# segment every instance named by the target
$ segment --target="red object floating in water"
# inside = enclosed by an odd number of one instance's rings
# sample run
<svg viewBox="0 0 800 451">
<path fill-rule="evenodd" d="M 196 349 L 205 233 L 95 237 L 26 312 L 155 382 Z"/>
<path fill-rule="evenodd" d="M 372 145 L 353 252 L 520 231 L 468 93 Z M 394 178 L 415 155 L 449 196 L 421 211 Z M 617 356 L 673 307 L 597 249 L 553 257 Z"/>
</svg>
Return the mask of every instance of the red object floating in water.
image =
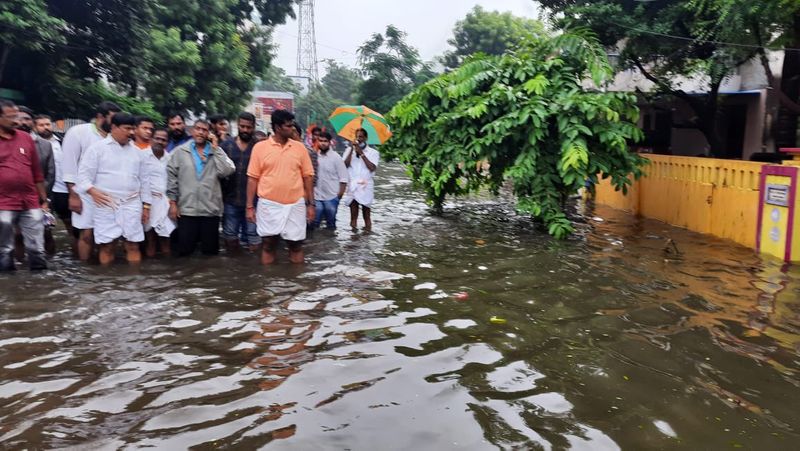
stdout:
<svg viewBox="0 0 800 451">
<path fill-rule="evenodd" d="M 463 301 L 468 299 L 469 297 L 468 293 L 464 292 L 457 292 L 459 293 L 455 293 L 453 296 L 456 300 Z"/>
</svg>

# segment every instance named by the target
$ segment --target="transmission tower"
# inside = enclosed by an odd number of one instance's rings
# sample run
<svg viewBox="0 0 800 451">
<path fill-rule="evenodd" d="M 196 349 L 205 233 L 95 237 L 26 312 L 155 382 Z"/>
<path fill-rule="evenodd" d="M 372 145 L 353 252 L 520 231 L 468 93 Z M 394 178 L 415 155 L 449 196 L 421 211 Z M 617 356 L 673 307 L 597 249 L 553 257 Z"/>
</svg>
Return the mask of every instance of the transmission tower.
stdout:
<svg viewBox="0 0 800 451">
<path fill-rule="evenodd" d="M 298 17 L 297 76 L 307 77 L 313 82 L 319 82 L 319 76 L 317 60 L 316 41 L 315 31 L 314 0 L 300 0 Z"/>
</svg>

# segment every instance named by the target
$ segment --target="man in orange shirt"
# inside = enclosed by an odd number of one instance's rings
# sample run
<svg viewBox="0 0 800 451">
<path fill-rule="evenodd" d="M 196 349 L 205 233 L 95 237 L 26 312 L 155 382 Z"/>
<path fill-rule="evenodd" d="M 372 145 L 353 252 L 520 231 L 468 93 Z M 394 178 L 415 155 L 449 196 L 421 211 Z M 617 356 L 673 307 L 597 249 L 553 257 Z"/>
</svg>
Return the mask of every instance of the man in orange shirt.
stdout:
<svg viewBox="0 0 800 451">
<path fill-rule="evenodd" d="M 294 133 L 294 115 L 287 110 L 276 110 L 272 115 L 272 124 L 274 135 L 270 138 L 255 145 L 253 149 L 247 172 L 248 177 L 246 211 L 247 220 L 257 224 L 257 230 L 263 241 L 261 260 L 263 265 L 274 263 L 277 243 L 279 236 L 286 241 L 289 249 L 289 258 L 292 263 L 301 263 L 305 260 L 301 243 L 306 237 L 306 227 L 315 217 L 313 186 L 314 170 L 307 150 L 301 143 L 291 139 Z M 258 197 L 257 209 L 253 204 L 257 193 Z"/>
</svg>

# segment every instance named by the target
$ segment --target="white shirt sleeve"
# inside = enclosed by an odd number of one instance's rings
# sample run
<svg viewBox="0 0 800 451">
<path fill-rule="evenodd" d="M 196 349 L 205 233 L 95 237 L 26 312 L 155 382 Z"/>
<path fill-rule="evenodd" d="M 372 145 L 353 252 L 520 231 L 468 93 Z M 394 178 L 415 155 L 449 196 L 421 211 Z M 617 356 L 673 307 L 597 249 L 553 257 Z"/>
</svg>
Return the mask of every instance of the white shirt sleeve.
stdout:
<svg viewBox="0 0 800 451">
<path fill-rule="evenodd" d="M 81 133 L 82 127 L 78 126 L 74 126 L 67 131 L 62 144 L 62 178 L 65 183 L 70 183 L 77 184 L 78 180 L 78 164 L 81 157 Z"/>
<path fill-rule="evenodd" d="M 78 193 L 85 194 L 94 186 L 96 178 L 99 163 L 98 159 L 100 154 L 97 150 L 98 148 L 97 144 L 89 147 L 81 159 L 79 167 L 77 171 L 77 176 L 75 180 L 76 184 L 75 189 Z"/>
<path fill-rule="evenodd" d="M 140 189 L 139 190 L 141 201 L 147 204 L 152 204 L 151 177 L 151 167 L 148 156 L 153 155 L 149 152 L 146 153 L 142 153 L 140 157 L 139 170 Z"/>
<path fill-rule="evenodd" d="M 336 161 L 336 168 L 340 183 L 349 183 L 349 174 L 347 168 L 344 163 L 344 159 L 340 157 Z"/>
</svg>

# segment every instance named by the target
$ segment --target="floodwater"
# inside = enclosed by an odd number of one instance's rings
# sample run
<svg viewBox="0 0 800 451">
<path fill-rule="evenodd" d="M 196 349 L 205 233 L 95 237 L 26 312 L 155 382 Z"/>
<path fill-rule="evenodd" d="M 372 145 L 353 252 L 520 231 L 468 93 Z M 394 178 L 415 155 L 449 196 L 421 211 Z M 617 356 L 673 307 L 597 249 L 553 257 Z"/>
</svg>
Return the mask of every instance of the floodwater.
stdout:
<svg viewBox="0 0 800 451">
<path fill-rule="evenodd" d="M 0 278 L 0 449 L 289 449 L 416 450 L 551 449 L 796 449 L 800 433 L 800 336 L 799 269 L 760 259 L 747 249 L 652 221 L 637 220 L 603 207 L 589 213 L 576 238 L 556 243 L 496 200 L 476 198 L 449 207 L 443 217 L 431 217 L 399 167 L 388 165 L 380 170 L 374 233 L 320 233 L 307 245 L 308 263 L 302 268 L 283 263 L 264 270 L 252 256 L 146 262 L 138 271 L 120 263 L 110 268 L 76 265 L 64 251 L 55 260 L 54 271 L 30 275 L 26 270 Z M 340 210 L 339 225 L 346 225 L 347 213 Z"/>
</svg>

